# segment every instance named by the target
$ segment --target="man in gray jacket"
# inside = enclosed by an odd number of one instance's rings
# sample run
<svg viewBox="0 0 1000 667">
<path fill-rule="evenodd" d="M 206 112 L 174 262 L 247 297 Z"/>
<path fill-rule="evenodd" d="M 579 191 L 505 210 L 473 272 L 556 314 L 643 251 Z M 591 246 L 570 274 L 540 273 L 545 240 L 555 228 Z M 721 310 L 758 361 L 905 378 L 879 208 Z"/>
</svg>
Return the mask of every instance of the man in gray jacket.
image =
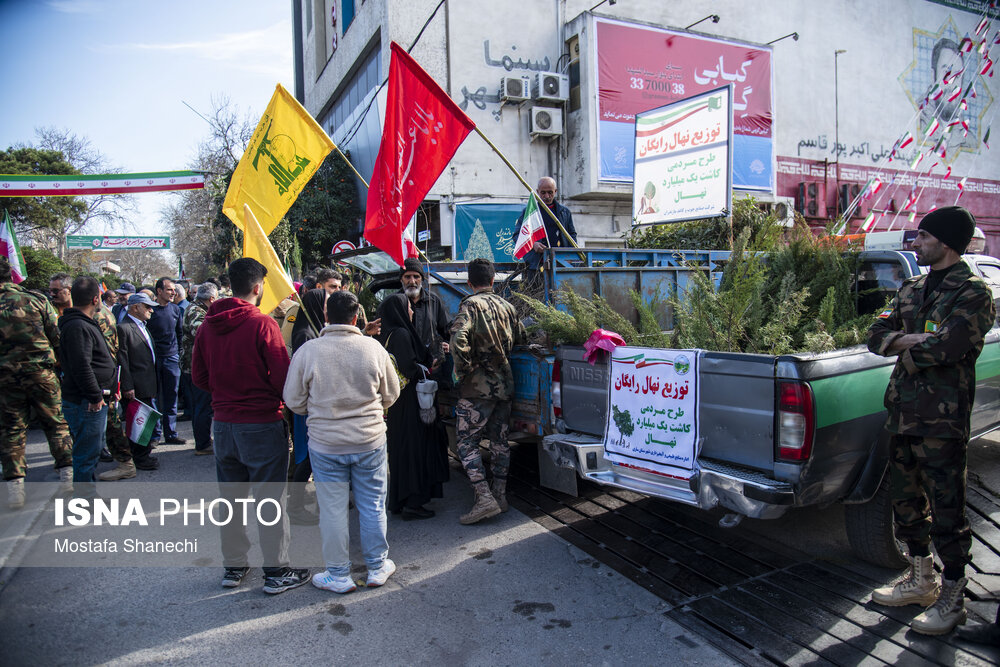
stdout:
<svg viewBox="0 0 1000 667">
<path fill-rule="evenodd" d="M 315 481 L 326 570 L 312 576 L 314 586 L 339 593 L 349 593 L 357 588 L 350 576 L 348 498 L 351 489 L 359 513 L 361 546 L 368 570 L 366 586 L 382 586 L 397 567 L 388 557 L 386 508 L 387 479 L 386 430 L 384 413 L 398 398 L 400 391 L 399 380 L 390 356 L 376 340 L 363 335 L 356 325 L 360 306 L 355 295 L 347 291 L 335 291 L 326 301 L 327 324 L 316 339 L 306 342 L 294 355 L 285 381 L 283 395 L 286 406 L 295 413 L 307 415 L 309 455 Z"/>
</svg>

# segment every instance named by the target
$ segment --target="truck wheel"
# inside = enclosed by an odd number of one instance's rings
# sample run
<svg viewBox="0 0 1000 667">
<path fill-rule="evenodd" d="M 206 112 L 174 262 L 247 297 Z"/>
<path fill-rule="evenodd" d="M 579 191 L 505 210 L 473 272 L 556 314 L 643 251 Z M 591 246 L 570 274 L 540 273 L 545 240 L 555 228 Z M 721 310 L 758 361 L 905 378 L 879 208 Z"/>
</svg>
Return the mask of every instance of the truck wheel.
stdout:
<svg viewBox="0 0 1000 667">
<path fill-rule="evenodd" d="M 889 476 L 885 474 L 877 492 L 870 501 L 862 504 L 850 504 L 845 506 L 845 522 L 848 539 L 854 553 L 863 560 L 882 567 L 900 569 L 908 565 L 903 549 L 904 545 L 895 538 Z"/>
</svg>

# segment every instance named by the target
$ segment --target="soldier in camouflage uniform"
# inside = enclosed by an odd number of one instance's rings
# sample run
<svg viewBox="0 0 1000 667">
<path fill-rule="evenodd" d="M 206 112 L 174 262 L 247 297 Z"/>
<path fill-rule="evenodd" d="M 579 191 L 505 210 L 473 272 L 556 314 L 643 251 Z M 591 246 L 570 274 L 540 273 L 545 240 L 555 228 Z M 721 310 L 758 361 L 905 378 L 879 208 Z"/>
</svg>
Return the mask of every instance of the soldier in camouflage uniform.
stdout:
<svg viewBox="0 0 1000 667">
<path fill-rule="evenodd" d="M 4 478 L 7 482 L 10 509 L 18 509 L 24 505 L 25 450 L 29 413 L 31 407 L 43 428 L 62 483 L 61 491 L 72 489 L 72 439 L 61 409 L 61 389 L 55 370 L 56 360 L 55 353 L 59 343 L 56 311 L 42 294 L 30 291 L 13 283 L 7 258 L 0 258 L 0 425 L 0 456 Z"/>
<path fill-rule="evenodd" d="M 182 323 L 182 331 L 180 365 L 183 381 L 190 390 L 189 396 L 195 442 L 195 455 L 213 455 L 211 433 L 213 414 L 211 403 L 211 394 L 195 386 L 191 380 L 191 365 L 193 348 L 196 335 L 207 314 L 207 310 L 218 297 L 218 289 L 213 283 L 207 282 L 199 286 L 193 302 L 186 308 Z"/>
<path fill-rule="evenodd" d="M 514 383 L 509 357 L 514 346 L 525 341 L 527 334 L 512 305 L 493 292 L 494 267 L 491 261 L 477 258 L 468 264 L 468 282 L 474 293 L 464 298 L 452 326 L 450 347 L 460 396 L 456 406 L 458 453 L 475 491 L 475 502 L 471 511 L 460 518 L 461 524 L 471 524 L 506 511 L 505 489 L 510 456 L 508 439 L 510 410 L 514 389 Z M 490 439 L 492 488 L 487 482 L 479 444 L 483 437 Z"/>
<path fill-rule="evenodd" d="M 991 291 L 960 258 L 976 229 L 973 216 L 962 207 L 947 207 L 930 212 L 921 222 L 913 245 L 919 265 L 930 265 L 931 273 L 906 280 L 888 309 L 879 314 L 869 333 L 868 348 L 877 355 L 898 356 L 885 396 L 888 417 L 886 427 L 892 433 L 890 469 L 896 536 L 908 544 L 910 564 L 908 575 L 894 586 L 876 590 L 871 598 L 878 603 L 896 607 L 915 603 L 931 607 L 914 619 L 910 627 L 924 634 L 945 634 L 964 621 L 965 565 L 970 562 L 971 532 L 965 513 L 968 438 L 975 386 L 975 363 L 982 350 L 985 336 L 996 320 Z M 929 548 L 931 537 L 944 566 L 943 581 L 939 586 Z"/>
</svg>

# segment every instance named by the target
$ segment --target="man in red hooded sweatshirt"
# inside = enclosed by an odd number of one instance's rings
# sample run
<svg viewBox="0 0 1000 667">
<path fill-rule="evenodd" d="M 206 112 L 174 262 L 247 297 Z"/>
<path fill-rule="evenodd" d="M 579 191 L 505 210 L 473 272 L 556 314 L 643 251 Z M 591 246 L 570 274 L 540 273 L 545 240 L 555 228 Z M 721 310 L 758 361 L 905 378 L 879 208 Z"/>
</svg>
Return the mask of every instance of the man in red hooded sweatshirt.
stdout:
<svg viewBox="0 0 1000 667">
<path fill-rule="evenodd" d="M 214 413 L 213 433 L 218 478 L 222 495 L 238 509 L 235 499 L 247 498 L 252 487 L 256 503 L 267 512 L 266 499 L 274 499 L 281 510 L 280 520 L 270 526 L 257 524 L 264 561 L 265 593 L 276 594 L 309 582 L 309 570 L 288 568 L 289 525 L 282 499 L 288 467 L 288 438 L 282 415 L 282 393 L 290 361 L 277 322 L 258 310 L 267 269 L 253 258 L 241 258 L 231 263 L 228 270 L 233 296 L 213 302 L 196 336 L 192 357 L 192 380 L 195 386 L 211 394 Z M 247 556 L 250 545 L 240 511 L 235 511 L 231 519 L 220 527 L 225 572 L 221 586 L 231 588 L 239 586 L 248 571 Z"/>
</svg>

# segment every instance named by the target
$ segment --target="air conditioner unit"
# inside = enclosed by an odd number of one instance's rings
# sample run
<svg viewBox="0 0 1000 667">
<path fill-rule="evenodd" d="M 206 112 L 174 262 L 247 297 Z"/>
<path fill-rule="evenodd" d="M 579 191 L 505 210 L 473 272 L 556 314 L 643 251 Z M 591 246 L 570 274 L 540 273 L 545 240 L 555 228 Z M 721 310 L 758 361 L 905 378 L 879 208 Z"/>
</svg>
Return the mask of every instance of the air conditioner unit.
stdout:
<svg viewBox="0 0 1000 667">
<path fill-rule="evenodd" d="M 519 103 L 531 99 L 531 78 L 526 75 L 524 76 L 510 76 L 501 78 L 500 87 L 500 96 L 501 102 Z"/>
<path fill-rule="evenodd" d="M 775 217 L 778 223 L 785 227 L 793 227 L 795 220 L 795 199 L 791 197 L 776 197 L 774 202 L 771 206 L 771 210 Z"/>
<path fill-rule="evenodd" d="M 540 107 L 536 106 L 531 109 L 530 124 L 530 132 L 532 136 L 559 136 L 563 134 L 562 111 L 561 109 L 550 107 Z"/>
<path fill-rule="evenodd" d="M 549 72 L 540 72 L 535 75 L 532 87 L 532 96 L 537 100 L 555 102 L 564 102 L 568 100 L 569 92 L 569 81 L 567 76 L 561 74 Z"/>
</svg>

